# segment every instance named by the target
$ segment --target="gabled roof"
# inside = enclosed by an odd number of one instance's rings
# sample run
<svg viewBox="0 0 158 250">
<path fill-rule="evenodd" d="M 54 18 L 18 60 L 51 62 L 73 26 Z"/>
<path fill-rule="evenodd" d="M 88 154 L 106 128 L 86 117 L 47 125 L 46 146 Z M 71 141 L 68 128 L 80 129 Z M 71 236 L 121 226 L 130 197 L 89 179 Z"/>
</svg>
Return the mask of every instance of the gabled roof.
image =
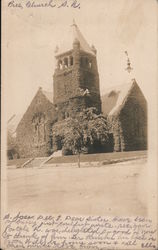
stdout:
<svg viewBox="0 0 158 250">
<path fill-rule="evenodd" d="M 106 94 L 101 97 L 102 99 L 102 110 L 104 115 L 108 115 L 110 116 L 115 114 L 118 113 L 123 106 L 133 87 L 137 85 L 137 84 L 134 78 L 130 82 L 122 84 L 122 85 L 115 86 L 107 90 Z"/>
<path fill-rule="evenodd" d="M 42 92 L 49 101 L 53 104 L 53 92 L 44 91 L 43 89 L 41 90 Z"/>
<path fill-rule="evenodd" d="M 8 131 L 13 135 L 16 135 L 16 130 L 18 126 L 24 115 L 27 111 L 23 114 L 15 114 L 8 120 L 7 127 Z M 40 87 L 35 96 L 33 99 L 37 96 L 38 92 L 40 92 L 45 96 L 47 100 L 53 104 L 53 93 L 51 92 L 45 91 Z M 31 104 L 30 104 L 28 108 L 29 108 Z"/>
<path fill-rule="evenodd" d="M 130 82 L 122 84 L 123 85 L 114 86 L 111 88 L 107 90 L 106 95 L 105 93 L 102 97 L 101 95 L 102 103 L 102 110 L 104 115 L 106 115 L 110 116 L 115 114 L 118 113 L 123 106 L 126 100 L 134 86 L 138 86 L 134 78 Z M 8 120 L 7 128 L 8 126 L 8 131 L 12 133 L 13 134 L 15 134 L 17 128 L 23 116 L 23 114 L 14 115 Z M 51 92 L 45 91 L 40 87 L 38 91 L 35 96 L 36 96 L 39 91 L 45 96 L 47 100 L 53 104 L 53 93 Z"/>
<path fill-rule="evenodd" d="M 94 52 L 83 36 L 77 25 L 73 19 L 73 23 L 70 27 L 69 31 L 66 38 L 65 36 L 67 35 L 65 34 L 63 42 L 59 47 L 56 52 L 56 56 L 64 53 L 73 49 L 73 43 L 76 39 L 77 40 L 80 42 L 80 48 L 81 50 L 91 54 L 94 55 L 96 54 Z"/>
<path fill-rule="evenodd" d="M 23 114 L 15 114 L 8 120 L 7 125 L 8 132 L 9 132 L 13 135 L 15 135 L 16 131 L 16 129 L 23 116 Z"/>
</svg>

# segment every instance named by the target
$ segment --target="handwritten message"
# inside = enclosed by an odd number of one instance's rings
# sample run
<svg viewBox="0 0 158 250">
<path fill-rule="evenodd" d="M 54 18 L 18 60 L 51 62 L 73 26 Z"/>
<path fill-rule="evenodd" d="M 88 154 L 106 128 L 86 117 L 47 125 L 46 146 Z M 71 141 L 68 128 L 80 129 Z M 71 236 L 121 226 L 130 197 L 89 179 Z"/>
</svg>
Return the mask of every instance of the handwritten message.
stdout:
<svg viewBox="0 0 158 250">
<path fill-rule="evenodd" d="M 152 222 L 150 219 L 139 217 L 132 218 L 124 217 L 113 217 L 89 216 L 85 217 L 81 216 L 72 216 L 60 215 L 56 216 L 48 215 L 33 215 L 21 214 L 20 211 L 17 215 L 6 214 L 3 219 L 3 226 L 2 237 L 6 248 L 21 249 L 38 248 L 65 249 L 156 249 L 156 241 L 157 229 L 152 227 Z"/>
<path fill-rule="evenodd" d="M 8 5 L 6 5 L 10 8 L 20 9 L 29 8 L 27 9 L 36 8 L 69 8 L 80 9 L 80 4 L 79 0 L 39 0 L 9 0 Z"/>
</svg>

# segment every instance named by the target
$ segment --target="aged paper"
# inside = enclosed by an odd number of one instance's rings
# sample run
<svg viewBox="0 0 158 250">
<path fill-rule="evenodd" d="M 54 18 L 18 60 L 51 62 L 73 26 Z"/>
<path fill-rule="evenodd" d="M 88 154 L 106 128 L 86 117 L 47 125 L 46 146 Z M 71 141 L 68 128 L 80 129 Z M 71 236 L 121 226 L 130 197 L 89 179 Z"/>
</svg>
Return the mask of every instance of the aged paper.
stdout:
<svg viewBox="0 0 158 250">
<path fill-rule="evenodd" d="M 1 164 L 1 249 L 132 249 L 158 249 L 157 232 L 157 159 L 158 152 L 157 137 L 157 116 L 158 112 L 157 101 L 158 96 L 157 79 L 157 15 L 158 5 L 156 0 L 40 0 L 3 0 L 2 5 L 2 96 Z M 45 138 L 42 134 L 46 129 L 41 110 L 38 130 L 36 129 L 37 115 L 31 120 L 34 131 L 34 142 L 39 150 L 38 157 L 34 156 L 32 147 L 29 152 L 31 156 L 24 155 L 20 156 L 7 145 L 8 125 L 16 117 L 14 125 L 18 126 L 19 122 L 23 120 L 29 109 L 34 111 L 34 102 L 36 106 L 36 94 L 44 93 L 49 100 L 53 100 L 54 73 L 56 69 L 72 67 L 74 63 L 70 56 L 65 61 L 55 60 L 55 56 L 60 50 L 60 45 L 64 45 L 68 53 L 69 28 L 73 26 L 77 30 L 82 51 L 96 55 L 97 61 L 101 97 L 106 95 L 106 89 L 113 89 L 110 94 L 121 93 L 119 101 L 128 91 L 128 80 L 137 83 L 144 96 L 147 103 L 147 125 L 148 129 L 147 138 L 147 150 L 142 148 L 121 154 L 115 152 L 102 154 L 81 155 L 81 161 L 78 168 L 76 156 L 68 156 L 64 158 L 60 155 L 51 156 L 52 151 L 47 157 L 41 149 Z M 83 95 L 89 95 L 89 91 L 86 87 L 82 93 L 82 89 L 77 90 Z M 20 136 L 24 143 L 23 152 L 25 152 L 26 137 Z M 92 67 L 93 61 L 88 61 L 88 68 Z M 123 83 L 125 88 L 115 88 L 116 84 L 121 87 Z M 15 133 L 10 143 L 14 145 Z M 43 114 L 47 114 L 48 106 L 46 106 Z M 43 99 L 37 98 L 40 106 Z M 102 105 L 107 105 L 102 97 Z M 46 94 L 52 92 L 52 96 Z M 65 112 L 64 117 L 69 115 Z M 87 45 L 86 40 L 91 46 Z"/>
</svg>

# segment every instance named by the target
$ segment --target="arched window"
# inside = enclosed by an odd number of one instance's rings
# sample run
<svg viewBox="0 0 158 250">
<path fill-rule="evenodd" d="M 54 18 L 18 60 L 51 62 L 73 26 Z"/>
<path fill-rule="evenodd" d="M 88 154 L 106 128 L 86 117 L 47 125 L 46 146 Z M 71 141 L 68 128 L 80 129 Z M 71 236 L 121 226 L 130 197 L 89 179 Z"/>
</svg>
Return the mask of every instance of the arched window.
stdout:
<svg viewBox="0 0 158 250">
<path fill-rule="evenodd" d="M 70 66 L 73 66 L 73 58 L 74 57 L 70 56 Z"/>
<path fill-rule="evenodd" d="M 59 69 L 62 69 L 63 67 L 62 60 L 59 60 L 58 63 Z"/>
<path fill-rule="evenodd" d="M 85 65 L 88 66 L 89 65 L 89 61 L 87 57 L 85 59 Z"/>
<path fill-rule="evenodd" d="M 45 115 L 42 113 L 36 113 L 33 118 L 32 120 L 33 130 L 33 141 L 36 146 L 40 146 L 42 144 L 46 141 L 46 122 Z"/>
<path fill-rule="evenodd" d="M 67 68 L 68 68 L 68 58 L 64 58 L 64 67 Z"/>
</svg>

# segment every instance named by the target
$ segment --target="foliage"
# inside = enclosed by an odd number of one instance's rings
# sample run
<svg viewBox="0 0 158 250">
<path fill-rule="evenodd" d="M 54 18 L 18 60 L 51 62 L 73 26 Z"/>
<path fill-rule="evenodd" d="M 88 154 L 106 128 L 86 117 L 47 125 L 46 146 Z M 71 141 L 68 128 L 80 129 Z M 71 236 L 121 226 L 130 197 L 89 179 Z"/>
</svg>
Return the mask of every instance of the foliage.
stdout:
<svg viewBox="0 0 158 250">
<path fill-rule="evenodd" d="M 89 148 L 93 146 L 95 142 L 99 142 L 100 144 L 105 145 L 108 143 L 109 139 L 108 127 L 107 120 L 104 116 L 100 114 L 98 116 L 96 109 L 94 108 L 88 108 L 79 113 L 76 114 L 75 118 L 69 118 L 65 120 L 64 126 L 57 126 L 54 131 L 55 138 L 59 137 L 59 134 L 62 139 L 62 149 L 65 155 L 66 154 L 79 154 L 83 152 L 88 152 Z"/>
</svg>

